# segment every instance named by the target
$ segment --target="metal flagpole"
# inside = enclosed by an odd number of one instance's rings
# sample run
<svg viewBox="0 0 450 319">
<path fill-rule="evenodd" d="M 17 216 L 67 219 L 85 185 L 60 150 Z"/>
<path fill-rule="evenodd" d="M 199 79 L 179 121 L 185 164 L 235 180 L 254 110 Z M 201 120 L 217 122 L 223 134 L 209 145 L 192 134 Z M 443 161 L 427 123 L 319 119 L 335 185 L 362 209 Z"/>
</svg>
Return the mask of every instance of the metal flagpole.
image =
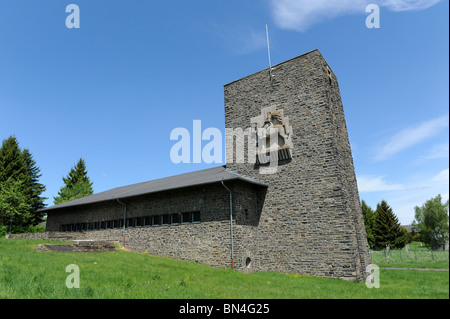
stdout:
<svg viewBox="0 0 450 319">
<path fill-rule="evenodd" d="M 269 37 L 268 26 L 266 23 L 266 34 L 268 50 L 269 67 L 269 70 L 271 79 L 271 81 L 273 76 L 272 73 L 271 57 L 270 55 L 270 46 Z"/>
</svg>

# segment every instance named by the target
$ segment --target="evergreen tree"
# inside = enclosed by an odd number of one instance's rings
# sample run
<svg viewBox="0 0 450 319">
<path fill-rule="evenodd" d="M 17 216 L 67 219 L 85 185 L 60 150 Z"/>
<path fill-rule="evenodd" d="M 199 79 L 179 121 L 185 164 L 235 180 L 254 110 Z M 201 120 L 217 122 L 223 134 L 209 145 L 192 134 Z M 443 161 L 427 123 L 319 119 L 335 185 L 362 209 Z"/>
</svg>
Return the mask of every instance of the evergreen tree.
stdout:
<svg viewBox="0 0 450 319">
<path fill-rule="evenodd" d="M 370 247 L 374 247 L 375 244 L 373 232 L 373 228 L 375 220 L 375 214 L 371 207 L 368 206 L 364 200 L 363 199 L 361 204 L 364 221 L 366 232 L 368 243 Z"/>
<path fill-rule="evenodd" d="M 87 175 L 86 165 L 84 159 L 80 158 L 78 162 L 70 171 L 67 177 L 63 177 L 64 186 L 60 190 L 58 193 L 59 196 L 54 197 L 54 203 L 55 205 L 59 204 L 87 196 L 92 195 L 93 193 L 92 183 Z"/>
<path fill-rule="evenodd" d="M 7 139 L 2 141 L 2 145 L 0 149 L 0 183 L 5 182 L 10 178 L 17 181 L 23 181 L 28 178 L 26 177 L 27 171 L 27 167 L 25 159 L 19 147 L 19 144 L 16 138 L 11 136 Z"/>
<path fill-rule="evenodd" d="M 392 248 L 401 248 L 405 246 L 408 240 L 407 235 L 407 230 L 400 226 L 398 219 L 386 201 L 382 200 L 381 203 L 377 204 L 377 208 L 375 212 L 375 219 L 373 228 L 374 244 L 375 248 L 381 249 L 386 247 L 388 245 Z"/>
<path fill-rule="evenodd" d="M 45 190 L 45 186 L 39 183 L 40 171 L 32 157 L 31 153 L 26 149 L 22 151 L 16 138 L 11 136 L 3 141 L 0 150 L 0 216 L 0 224 L 4 226 L 10 225 L 12 221 L 15 229 L 25 229 L 29 226 L 34 226 L 42 221 L 43 214 L 38 211 L 41 208 L 45 207 L 44 198 L 40 196 Z"/>
<path fill-rule="evenodd" d="M 41 194 L 47 189 L 43 184 L 39 183 L 39 178 L 43 175 L 40 172 L 40 168 L 36 166 L 36 163 L 28 149 L 24 149 L 22 153 L 26 164 L 27 172 L 27 179 L 25 182 L 26 192 L 31 208 L 32 216 L 30 220 L 30 224 L 35 225 L 39 224 L 43 219 L 44 213 L 38 211 L 46 206 L 44 202 L 47 198 L 41 196 Z"/>
</svg>

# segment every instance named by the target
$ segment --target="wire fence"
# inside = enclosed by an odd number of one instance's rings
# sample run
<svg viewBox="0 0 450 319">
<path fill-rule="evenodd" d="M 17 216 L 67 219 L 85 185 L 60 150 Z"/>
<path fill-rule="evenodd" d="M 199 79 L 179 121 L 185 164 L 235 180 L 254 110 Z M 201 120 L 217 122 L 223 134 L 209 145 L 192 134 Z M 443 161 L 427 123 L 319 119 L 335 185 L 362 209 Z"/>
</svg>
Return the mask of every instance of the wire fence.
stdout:
<svg viewBox="0 0 450 319">
<path fill-rule="evenodd" d="M 402 249 L 386 249 L 375 251 L 370 251 L 371 264 L 401 264 L 405 265 L 412 264 L 420 264 L 424 266 L 445 265 L 445 262 L 449 263 L 449 251 L 429 250 L 416 245 L 409 245 Z"/>
</svg>

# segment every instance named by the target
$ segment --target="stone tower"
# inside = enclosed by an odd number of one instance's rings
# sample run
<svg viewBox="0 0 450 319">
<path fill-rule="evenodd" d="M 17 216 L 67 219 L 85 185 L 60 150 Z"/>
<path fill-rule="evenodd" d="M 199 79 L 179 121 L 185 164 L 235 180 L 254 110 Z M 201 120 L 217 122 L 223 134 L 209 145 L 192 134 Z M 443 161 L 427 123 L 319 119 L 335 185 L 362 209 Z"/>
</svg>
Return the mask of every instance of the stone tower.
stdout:
<svg viewBox="0 0 450 319">
<path fill-rule="evenodd" d="M 266 193 L 260 196 L 257 211 L 257 222 L 252 225 L 240 225 L 236 220 L 235 235 L 239 243 L 235 249 L 236 268 L 245 271 L 276 271 L 355 280 L 364 280 L 366 267 L 370 262 L 365 230 L 344 114 L 337 79 L 320 52 L 315 50 L 264 70 L 225 85 L 225 127 L 235 131 L 241 129 L 247 133 L 244 151 L 236 151 L 237 137 L 227 140 L 227 168 L 237 172 L 269 183 Z M 239 205 L 235 205 L 235 216 L 242 216 Z M 257 141 L 256 149 L 250 147 L 252 139 Z"/>
</svg>

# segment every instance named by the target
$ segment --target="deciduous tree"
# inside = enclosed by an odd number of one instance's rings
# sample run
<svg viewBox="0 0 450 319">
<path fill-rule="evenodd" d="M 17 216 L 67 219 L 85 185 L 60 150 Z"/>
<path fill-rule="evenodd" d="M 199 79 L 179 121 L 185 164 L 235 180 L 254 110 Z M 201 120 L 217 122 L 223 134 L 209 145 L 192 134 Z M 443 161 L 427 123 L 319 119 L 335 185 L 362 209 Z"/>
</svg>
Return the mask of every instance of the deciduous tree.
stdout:
<svg viewBox="0 0 450 319">
<path fill-rule="evenodd" d="M 416 206 L 415 209 L 415 219 L 413 223 L 414 227 L 421 235 L 421 240 L 429 247 L 433 249 L 441 248 L 445 249 L 445 246 L 449 238 L 449 221 L 448 208 L 449 202 L 443 203 L 441 195 L 439 195 L 427 201 L 420 207 Z"/>
</svg>

